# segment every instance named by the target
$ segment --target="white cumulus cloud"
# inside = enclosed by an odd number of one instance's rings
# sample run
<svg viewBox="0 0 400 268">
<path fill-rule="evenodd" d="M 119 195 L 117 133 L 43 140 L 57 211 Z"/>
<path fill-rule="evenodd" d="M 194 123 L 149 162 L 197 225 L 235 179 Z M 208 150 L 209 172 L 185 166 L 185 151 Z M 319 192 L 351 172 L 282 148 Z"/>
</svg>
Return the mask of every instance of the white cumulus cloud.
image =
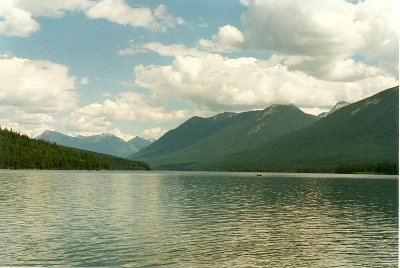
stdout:
<svg viewBox="0 0 400 268">
<path fill-rule="evenodd" d="M 45 17 L 50 17 L 59 18 L 64 16 L 66 12 L 71 12 L 84 11 L 93 5 L 93 2 L 88 0 L 67 0 L 69 1 L 61 0 L 53 0 L 49 1 L 37 0 L 19 0 L 15 2 L 19 8 L 23 9 L 31 13 L 35 18 L 40 16 Z"/>
<path fill-rule="evenodd" d="M 324 108 L 332 106 L 340 100 L 355 101 L 389 87 L 396 85 L 396 79 L 372 67 L 367 67 L 361 64 L 358 68 L 362 72 L 369 68 L 369 75 L 360 75 L 356 80 L 346 79 L 346 74 L 341 73 L 340 66 L 331 73 L 343 81 L 331 81 L 317 78 L 299 70 L 293 70 L 284 64 L 284 57 L 274 56 L 267 60 L 260 60 L 250 57 L 234 58 L 234 59 L 215 54 L 208 53 L 204 55 L 192 56 L 176 56 L 172 64 L 163 66 L 151 65 L 147 66 L 139 65 L 134 70 L 136 78 L 135 83 L 150 90 L 161 99 L 171 97 L 192 102 L 196 105 L 198 111 L 240 111 L 266 107 L 275 103 L 293 103 L 300 107 L 309 108 Z M 348 65 L 358 65 L 350 61 Z M 354 76 L 358 75 L 356 69 Z"/>
<path fill-rule="evenodd" d="M 17 57 L 10 55 L 4 55 L 0 57 L 0 105 L 5 105 L 18 108 L 19 110 L 31 112 L 44 113 L 51 113 L 68 110 L 75 107 L 78 101 L 79 97 L 75 90 L 76 78 L 68 74 L 68 67 L 64 65 L 59 64 L 48 61 L 38 60 L 31 60 Z"/>
<path fill-rule="evenodd" d="M 89 19 L 105 19 L 123 25 L 127 25 L 135 27 L 141 27 L 152 30 L 165 31 L 169 28 L 186 23 L 181 17 L 176 17 L 170 14 L 164 5 L 160 5 L 153 9 L 143 6 L 137 6 L 133 7 L 123 0 L 103 0 L 99 1 L 83 0 L 53 0 L 49 1 L 37 0 L 0 0 L 0 34 L 10 36 L 27 37 L 39 30 L 40 26 L 36 19 L 39 17 L 62 18 L 67 12 L 81 12 L 86 14 Z"/>
<path fill-rule="evenodd" d="M 15 1 L 0 0 L 0 34 L 8 36 L 12 36 L 25 37 L 29 36 L 30 34 L 37 31 L 40 27 L 38 23 L 33 19 L 31 13 L 23 9 L 16 7 L 15 5 Z"/>
<path fill-rule="evenodd" d="M 115 128 L 110 130 L 109 129 L 108 133 L 112 134 L 126 141 L 128 141 L 135 137 L 135 136 L 121 132 L 121 130 L 117 128 Z"/>
<path fill-rule="evenodd" d="M 160 127 L 154 127 L 156 128 L 152 128 L 144 130 L 143 132 L 140 136 L 146 139 L 157 139 L 164 135 L 167 131 L 168 130 L 163 129 Z"/>
<path fill-rule="evenodd" d="M 241 0 L 242 4 L 246 6 L 247 10 L 241 17 L 243 28 L 242 32 L 230 25 L 221 27 L 218 33 L 209 40 L 202 39 L 198 42 L 205 49 L 212 51 L 227 52 L 245 50 L 252 50 L 262 52 L 267 52 L 288 57 L 295 57 L 299 64 L 291 66 L 318 78 L 335 80 L 337 76 L 339 80 L 350 78 L 344 78 L 340 75 L 330 73 L 330 68 L 339 66 L 346 67 L 354 66 L 358 72 L 364 67 L 351 61 L 354 55 L 363 55 L 367 60 L 377 61 L 380 68 L 385 72 L 398 78 L 399 38 L 397 20 L 399 16 L 398 0 L 371 0 L 359 1 L 355 4 L 342 0 L 287 0 L 283 1 L 265 0 Z M 369 68 L 367 72 L 372 72 Z"/>
<path fill-rule="evenodd" d="M 96 19 L 105 19 L 123 25 L 127 25 L 135 27 L 141 27 L 154 30 L 159 30 L 164 31 L 168 28 L 174 27 L 175 25 L 184 23 L 183 18 L 176 18 L 167 12 L 166 8 L 163 4 L 152 10 L 151 8 L 139 6 L 140 7 L 132 7 L 123 0 L 102 0 L 91 7 L 86 13 L 89 18 Z"/>
<path fill-rule="evenodd" d="M 113 122 L 120 121 L 120 122 L 131 121 L 145 121 L 164 122 L 184 118 L 188 115 L 188 111 L 186 110 L 167 111 L 163 108 L 152 104 L 150 98 L 142 94 L 131 92 L 124 92 L 119 94 L 115 101 L 107 99 L 102 103 L 94 103 L 75 110 L 66 118 L 64 123 L 69 130 L 78 131 L 106 132 Z"/>
<path fill-rule="evenodd" d="M 241 31 L 235 27 L 230 25 L 226 25 L 219 28 L 219 32 L 213 36 L 211 40 L 202 39 L 199 41 L 199 45 L 208 50 L 222 52 L 229 52 L 234 51 L 241 50 L 244 43 L 244 37 Z"/>
<path fill-rule="evenodd" d="M 17 110 L 14 113 L 14 120 L 19 123 L 26 125 L 37 125 L 50 124 L 54 123 L 54 121 L 53 116 L 45 113 L 28 113 L 23 111 Z"/>
<path fill-rule="evenodd" d="M 41 134 L 46 130 L 54 130 L 54 128 L 50 125 L 44 124 L 46 123 L 38 124 L 33 124 L 35 125 L 29 124 L 28 126 L 22 123 L 20 123 L 10 119 L 0 119 L 0 126 L 3 130 L 4 129 L 6 128 L 10 130 L 11 129 L 22 134 L 25 134 L 33 138 L 36 137 Z"/>
<path fill-rule="evenodd" d="M 151 42 L 143 44 L 136 44 L 132 39 L 127 47 L 118 51 L 118 54 L 121 56 L 138 54 L 139 53 L 145 53 L 154 52 L 160 55 L 165 56 L 172 56 L 170 57 L 179 56 L 183 56 L 190 55 L 194 56 L 207 54 L 207 52 L 202 51 L 195 48 L 188 48 L 181 44 L 175 44 L 165 45 L 161 43 L 157 42 Z"/>
<path fill-rule="evenodd" d="M 0 0 L 0 34 L 10 36 L 26 37 L 39 30 L 40 26 L 34 18 L 42 16 L 43 17 L 49 17 L 58 18 L 64 16 L 65 12 L 70 11 L 84 11 L 94 4 L 88 0 L 71 0 L 67 1 L 61 0 L 44 1 L 40 0 Z"/>
</svg>

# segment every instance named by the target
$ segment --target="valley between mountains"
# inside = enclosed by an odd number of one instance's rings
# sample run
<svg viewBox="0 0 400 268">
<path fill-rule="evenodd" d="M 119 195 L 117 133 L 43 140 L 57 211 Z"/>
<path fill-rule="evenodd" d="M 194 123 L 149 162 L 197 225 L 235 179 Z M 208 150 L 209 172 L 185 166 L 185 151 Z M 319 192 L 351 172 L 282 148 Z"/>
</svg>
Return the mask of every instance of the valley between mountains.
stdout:
<svg viewBox="0 0 400 268">
<path fill-rule="evenodd" d="M 128 143 L 112 135 L 106 134 L 89 137 L 71 137 L 55 132 L 46 131 L 37 138 L 66 146 L 109 154 L 133 160 L 139 160 L 148 164 L 152 169 L 177 170 L 260 171 L 295 172 L 335 172 L 338 166 L 358 164 L 388 163 L 393 170 L 398 170 L 399 125 L 399 87 L 397 86 L 352 104 L 341 102 L 330 112 L 316 116 L 305 113 L 293 105 L 273 105 L 263 110 L 235 113 L 225 112 L 208 118 L 192 117 L 177 128 L 170 131 L 154 142 L 137 137 Z"/>
</svg>

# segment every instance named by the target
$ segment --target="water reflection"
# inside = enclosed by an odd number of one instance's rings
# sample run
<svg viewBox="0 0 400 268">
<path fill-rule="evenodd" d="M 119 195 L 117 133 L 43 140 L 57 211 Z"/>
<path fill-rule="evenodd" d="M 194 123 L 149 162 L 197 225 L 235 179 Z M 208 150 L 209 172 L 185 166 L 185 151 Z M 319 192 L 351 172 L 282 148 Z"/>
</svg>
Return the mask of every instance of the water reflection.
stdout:
<svg viewBox="0 0 400 268">
<path fill-rule="evenodd" d="M 278 175 L 256 178 L 251 174 L 220 173 L 150 172 L 127 173 L 97 172 L 22 172 L 0 171 L 0 219 L 0 241 L 4 241 L 0 258 L 0 265 L 41 265 L 98 266 L 108 265 L 125 266 L 167 265 L 174 266 L 258 266 L 355 267 L 397 266 L 398 236 L 398 180 L 394 179 L 312 177 L 308 178 Z"/>
</svg>

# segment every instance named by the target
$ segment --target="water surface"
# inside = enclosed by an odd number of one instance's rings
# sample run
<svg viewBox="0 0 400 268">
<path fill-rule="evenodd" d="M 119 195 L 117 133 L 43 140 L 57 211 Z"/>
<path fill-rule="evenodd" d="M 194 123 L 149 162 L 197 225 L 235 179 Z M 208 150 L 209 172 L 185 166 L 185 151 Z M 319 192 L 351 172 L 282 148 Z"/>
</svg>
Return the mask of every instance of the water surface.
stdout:
<svg viewBox="0 0 400 268">
<path fill-rule="evenodd" d="M 313 267 L 398 267 L 398 178 L 385 176 L 314 174 L 264 174 L 260 178 L 248 173 L 176 172 L 85 172 L 47 171 L 0 171 L 0 266 L 8 265 L 43 266 L 55 265 L 78 266 L 248 266 Z"/>
</svg>

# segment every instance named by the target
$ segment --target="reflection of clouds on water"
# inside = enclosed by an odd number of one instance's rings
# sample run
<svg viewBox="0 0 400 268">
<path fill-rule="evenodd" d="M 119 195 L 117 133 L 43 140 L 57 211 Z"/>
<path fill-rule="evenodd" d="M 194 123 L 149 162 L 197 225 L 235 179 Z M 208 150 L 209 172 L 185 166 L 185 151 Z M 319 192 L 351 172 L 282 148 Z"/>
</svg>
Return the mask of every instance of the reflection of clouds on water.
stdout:
<svg viewBox="0 0 400 268">
<path fill-rule="evenodd" d="M 43 265 L 94 266 L 115 265 L 139 266 L 168 264 L 174 266 L 307 266 L 324 267 L 364 265 L 375 266 L 397 264 L 398 219 L 397 212 L 397 180 L 384 179 L 338 178 L 333 176 L 265 174 L 260 178 L 247 173 L 161 172 L 100 172 L 0 171 L 1 186 L 0 191 L 0 241 L 4 241 L 2 265 Z"/>
</svg>

